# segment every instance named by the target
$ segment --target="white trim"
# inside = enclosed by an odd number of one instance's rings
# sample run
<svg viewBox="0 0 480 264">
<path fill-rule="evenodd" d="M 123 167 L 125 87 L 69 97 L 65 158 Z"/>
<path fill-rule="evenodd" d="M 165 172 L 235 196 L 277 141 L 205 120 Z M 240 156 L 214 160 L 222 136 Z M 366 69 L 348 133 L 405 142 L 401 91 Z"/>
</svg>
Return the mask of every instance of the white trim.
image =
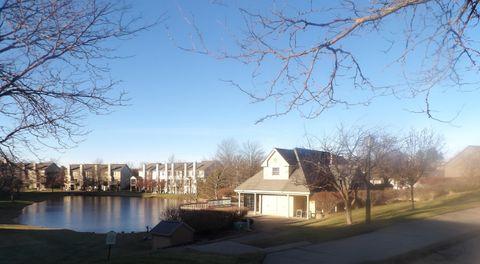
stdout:
<svg viewBox="0 0 480 264">
<path fill-rule="evenodd" d="M 262 163 L 261 165 L 262 169 L 264 167 L 268 167 L 267 161 L 276 153 L 278 153 L 278 150 L 275 148 L 274 148 L 265 159 Z M 291 166 L 291 164 L 289 164 L 287 160 L 279 153 L 280 158 L 287 164 L 289 165 L 287 166 Z"/>
<path fill-rule="evenodd" d="M 255 190 L 234 190 L 234 192 L 241 193 L 255 193 L 270 194 L 287 195 L 287 194 L 292 195 L 310 195 L 310 192 L 293 192 L 285 191 L 287 192 L 281 191 L 273 191 Z"/>
</svg>

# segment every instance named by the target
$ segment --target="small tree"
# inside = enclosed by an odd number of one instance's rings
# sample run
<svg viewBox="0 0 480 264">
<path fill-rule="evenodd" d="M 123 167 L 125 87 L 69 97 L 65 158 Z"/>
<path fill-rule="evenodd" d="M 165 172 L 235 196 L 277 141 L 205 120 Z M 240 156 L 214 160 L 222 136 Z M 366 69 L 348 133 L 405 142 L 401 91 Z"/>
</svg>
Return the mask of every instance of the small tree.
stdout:
<svg viewBox="0 0 480 264">
<path fill-rule="evenodd" d="M 240 162 L 239 175 L 240 173 L 239 179 L 241 183 L 258 172 L 261 168 L 261 163 L 265 157 L 265 153 L 263 149 L 260 144 L 250 141 L 246 141 L 248 142 L 243 143 L 240 152 L 241 161 Z"/>
<path fill-rule="evenodd" d="M 344 203 L 345 209 L 346 222 L 348 225 L 352 224 L 352 206 L 356 200 L 352 196 L 353 191 L 355 191 L 363 180 L 361 170 L 363 166 L 363 161 L 361 145 L 367 133 L 362 128 L 353 128 L 348 130 L 343 127 L 338 127 L 336 135 L 323 139 L 323 149 L 331 154 L 330 155 L 328 170 L 331 176 L 328 183 L 332 187 L 334 188 Z"/>
<path fill-rule="evenodd" d="M 210 198 L 219 199 L 219 192 L 220 190 L 228 185 L 228 182 L 225 174 L 225 170 L 223 166 L 214 169 L 212 173 L 206 177 L 205 181 L 200 183 L 199 186 L 199 190 L 204 197 Z"/>
<path fill-rule="evenodd" d="M 45 182 L 45 186 L 46 188 L 50 188 L 52 192 L 54 192 L 54 188 L 60 188 L 64 186 L 64 183 L 65 173 L 63 169 L 61 169 L 56 173 L 51 173 L 46 176 Z"/>
<path fill-rule="evenodd" d="M 412 209 L 415 209 L 414 196 L 414 186 L 418 181 L 421 178 L 429 172 L 435 169 L 438 161 L 442 159 L 442 155 L 440 149 L 442 141 L 432 130 L 424 129 L 419 131 L 412 129 L 403 141 L 402 150 L 402 155 L 398 156 L 398 175 L 401 181 L 409 187 L 410 191 L 410 196 Z"/>
</svg>

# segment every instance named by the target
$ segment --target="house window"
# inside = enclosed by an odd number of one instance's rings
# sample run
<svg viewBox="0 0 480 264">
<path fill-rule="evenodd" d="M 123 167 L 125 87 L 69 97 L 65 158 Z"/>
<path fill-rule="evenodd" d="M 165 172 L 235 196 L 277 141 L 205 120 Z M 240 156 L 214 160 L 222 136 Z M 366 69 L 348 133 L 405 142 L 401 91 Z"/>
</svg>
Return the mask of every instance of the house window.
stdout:
<svg viewBox="0 0 480 264">
<path fill-rule="evenodd" d="M 278 167 L 274 167 L 273 169 L 272 167 L 272 174 L 273 176 L 277 176 L 281 173 L 280 172 Z"/>
</svg>

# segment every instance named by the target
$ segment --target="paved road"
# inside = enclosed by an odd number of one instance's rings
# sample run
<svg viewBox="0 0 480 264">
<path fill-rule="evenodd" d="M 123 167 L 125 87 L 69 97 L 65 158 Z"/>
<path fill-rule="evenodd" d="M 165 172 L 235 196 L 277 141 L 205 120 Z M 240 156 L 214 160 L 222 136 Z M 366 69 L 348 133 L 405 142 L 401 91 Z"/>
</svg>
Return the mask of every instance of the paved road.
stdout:
<svg viewBox="0 0 480 264">
<path fill-rule="evenodd" d="M 416 259 L 412 261 L 408 261 L 408 263 L 417 264 L 446 264 L 453 263 L 472 264 L 476 264 L 480 263 L 480 237 L 475 237 L 448 247 L 435 250 L 430 254 Z"/>
<path fill-rule="evenodd" d="M 470 234 L 480 231 L 480 207 L 466 210 L 450 213 L 427 219 L 407 222 L 388 227 L 369 233 L 334 241 L 305 246 L 272 253 L 268 254 L 264 262 L 268 264 L 272 263 L 352 263 L 381 262 L 385 260 L 407 255 L 415 252 L 432 249 L 451 241 L 455 241 Z"/>
<path fill-rule="evenodd" d="M 348 263 L 364 263 L 375 262 L 379 263 L 404 260 L 406 256 L 431 251 L 436 248 L 458 242 L 476 234 L 480 234 L 480 207 L 446 214 L 426 219 L 411 221 L 394 225 L 368 233 L 339 240 L 315 244 L 300 242 L 268 249 L 263 249 L 246 245 L 242 239 L 225 240 L 203 245 L 191 246 L 194 250 L 226 254 L 237 254 L 259 252 L 267 253 L 264 263 L 268 264 L 315 263 L 333 263 L 337 264 Z M 474 248 L 476 239 L 471 242 L 447 252 L 453 257 L 457 256 L 462 263 L 462 252 L 454 255 L 465 247 L 468 253 L 464 253 L 466 259 L 463 263 L 480 263 L 480 261 L 467 262 L 467 260 L 480 259 L 480 247 Z M 437 263 L 435 254 L 416 261 L 420 263 Z M 452 263 L 447 258 L 445 263 Z M 257 234 L 259 236 L 269 234 Z"/>
</svg>

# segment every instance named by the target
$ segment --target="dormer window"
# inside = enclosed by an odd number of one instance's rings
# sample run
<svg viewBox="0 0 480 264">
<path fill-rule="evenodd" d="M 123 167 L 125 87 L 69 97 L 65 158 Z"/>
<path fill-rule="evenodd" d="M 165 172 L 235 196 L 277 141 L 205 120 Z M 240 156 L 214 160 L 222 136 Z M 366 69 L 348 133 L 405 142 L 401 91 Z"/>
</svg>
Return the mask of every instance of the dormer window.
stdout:
<svg viewBox="0 0 480 264">
<path fill-rule="evenodd" d="M 280 173 L 280 169 L 277 167 L 273 167 L 272 170 L 272 175 L 274 176 L 278 176 Z"/>
</svg>

